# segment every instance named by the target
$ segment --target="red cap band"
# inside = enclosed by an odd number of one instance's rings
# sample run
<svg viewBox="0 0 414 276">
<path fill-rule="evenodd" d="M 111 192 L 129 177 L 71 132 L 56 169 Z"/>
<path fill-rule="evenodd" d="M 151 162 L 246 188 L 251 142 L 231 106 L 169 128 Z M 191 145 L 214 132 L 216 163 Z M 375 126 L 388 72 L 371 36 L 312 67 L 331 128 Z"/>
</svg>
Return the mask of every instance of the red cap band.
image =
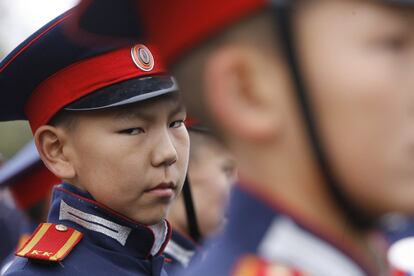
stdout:
<svg viewBox="0 0 414 276">
<path fill-rule="evenodd" d="M 157 45 L 162 56 L 169 65 L 176 60 L 180 55 L 189 50 L 199 43 L 244 17 L 254 13 L 265 7 L 268 2 L 264 0 L 205 0 L 201 1 L 185 0 L 166 0 L 162 1 L 140 1 L 138 9 L 140 18 L 147 29 L 147 33 L 151 41 Z"/>
<path fill-rule="evenodd" d="M 70 103 L 101 88 L 130 79 L 149 75 L 160 74 L 165 74 L 166 72 L 162 65 L 156 57 L 155 51 L 151 48 L 155 61 L 152 69 L 144 71 L 135 64 L 131 56 L 131 48 L 123 48 L 107 53 L 77 62 L 57 72 L 41 83 L 34 91 L 26 103 L 25 110 L 26 115 L 29 120 L 33 132 L 40 126 L 46 124 L 57 112 Z"/>
</svg>

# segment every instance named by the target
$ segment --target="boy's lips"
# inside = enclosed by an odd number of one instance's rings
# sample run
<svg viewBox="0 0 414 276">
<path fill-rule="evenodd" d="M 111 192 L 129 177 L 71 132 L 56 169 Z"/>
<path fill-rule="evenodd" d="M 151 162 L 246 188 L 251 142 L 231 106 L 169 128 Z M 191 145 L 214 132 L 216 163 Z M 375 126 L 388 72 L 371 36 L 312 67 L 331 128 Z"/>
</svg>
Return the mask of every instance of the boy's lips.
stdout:
<svg viewBox="0 0 414 276">
<path fill-rule="evenodd" d="M 162 182 L 156 186 L 145 190 L 145 193 L 147 193 L 151 194 L 155 196 L 164 197 L 171 197 L 174 195 L 176 188 L 176 187 L 173 182 Z"/>
</svg>

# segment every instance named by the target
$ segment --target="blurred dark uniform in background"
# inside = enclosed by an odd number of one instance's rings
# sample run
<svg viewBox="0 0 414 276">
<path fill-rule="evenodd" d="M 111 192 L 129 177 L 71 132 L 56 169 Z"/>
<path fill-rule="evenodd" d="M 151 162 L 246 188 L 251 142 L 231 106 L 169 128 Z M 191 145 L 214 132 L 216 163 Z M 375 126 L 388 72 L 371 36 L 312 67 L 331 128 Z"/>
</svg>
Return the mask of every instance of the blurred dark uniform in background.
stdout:
<svg viewBox="0 0 414 276">
<path fill-rule="evenodd" d="M 21 212 L 14 208 L 0 201 L 0 233 L 1 237 L 0 250 L 0 268 L 2 265 L 9 256 L 15 251 L 19 241 L 20 237 L 21 229 L 27 224 L 25 216 Z"/>
<path fill-rule="evenodd" d="M 22 149 L 0 169 L 0 186 L 4 188 L 8 187 L 11 193 L 19 211 L 9 212 L 13 219 L 19 221 L 18 228 L 12 229 L 12 235 L 17 237 L 17 239 L 5 239 L 5 242 L 13 243 L 7 253 L 8 258 L 4 261 L 0 263 L 1 268 L 0 272 L 4 272 L 11 263 L 14 258 L 15 251 L 24 245 L 38 225 L 38 224 L 46 221 L 49 208 L 52 187 L 61 181 L 51 173 L 44 165 L 40 158 L 34 143 L 30 142 Z"/>
<path fill-rule="evenodd" d="M 3 238 L 0 244 L 0 266 L 15 248 L 16 244 L 18 243 L 19 237 L 19 230 L 24 222 L 24 217 L 22 213 L 12 206 L 6 202 L 1 199 L 0 202 L 0 234 Z M 6 160 L 0 152 L 0 171 L 3 166 Z"/>
</svg>

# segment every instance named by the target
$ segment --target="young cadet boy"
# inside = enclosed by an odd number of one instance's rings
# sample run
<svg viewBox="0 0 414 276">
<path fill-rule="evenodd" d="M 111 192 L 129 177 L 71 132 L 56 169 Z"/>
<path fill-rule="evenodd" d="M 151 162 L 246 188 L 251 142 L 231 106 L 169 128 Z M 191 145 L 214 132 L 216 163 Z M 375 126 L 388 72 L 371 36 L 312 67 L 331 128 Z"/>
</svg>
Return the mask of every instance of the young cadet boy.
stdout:
<svg viewBox="0 0 414 276">
<path fill-rule="evenodd" d="M 187 119 L 185 123 L 190 137 L 190 153 L 188 173 L 183 189 L 178 200 L 173 203 L 167 217 L 172 227 L 172 237 L 165 250 L 165 255 L 167 263 L 165 267 L 169 274 L 173 274 L 180 275 L 180 269 L 187 268 L 196 252 L 202 248 L 201 243 L 208 237 L 219 232 L 223 227 L 225 220 L 225 209 L 227 205 L 231 188 L 236 179 L 236 171 L 235 162 L 228 151 L 217 139 L 209 129 L 203 126 L 193 119 Z"/>
<path fill-rule="evenodd" d="M 414 31 L 414 0 L 288 1 L 239 0 L 219 1 L 166 1 L 139 1 L 131 16 L 138 18 L 146 29 L 140 31 L 150 40 L 161 46 L 161 52 L 173 69 L 189 107 L 189 111 L 202 120 L 212 122 L 234 153 L 243 180 L 235 190 L 230 208 L 228 227 L 219 240 L 223 245 L 212 250 L 204 262 L 188 271 L 188 275 L 283 275 L 287 273 L 318 275 L 387 275 L 387 264 L 380 252 L 371 246 L 368 231 L 380 215 L 391 210 L 414 214 L 414 161 L 412 148 L 414 144 Z M 83 27 L 93 31 L 92 25 L 83 20 Z M 95 6 L 91 6 L 86 14 L 91 15 Z"/>
<path fill-rule="evenodd" d="M 165 217 L 171 203 L 180 191 L 184 181 L 188 164 L 189 136 L 183 123 L 186 114 L 180 101 L 175 82 L 164 70 L 153 48 L 142 44 L 122 48 L 110 47 L 100 49 L 81 46 L 66 39 L 62 32 L 74 14 L 70 11 L 48 24 L 23 43 L 1 63 L 0 89 L 4 98 L 0 107 L 2 120 L 28 119 L 33 130 L 37 148 L 44 164 L 64 182 L 54 189 L 48 223 L 41 224 L 26 244 L 15 254 L 19 256 L 4 275 L 165 275 L 162 253 L 170 237 L 171 229 Z"/>
</svg>

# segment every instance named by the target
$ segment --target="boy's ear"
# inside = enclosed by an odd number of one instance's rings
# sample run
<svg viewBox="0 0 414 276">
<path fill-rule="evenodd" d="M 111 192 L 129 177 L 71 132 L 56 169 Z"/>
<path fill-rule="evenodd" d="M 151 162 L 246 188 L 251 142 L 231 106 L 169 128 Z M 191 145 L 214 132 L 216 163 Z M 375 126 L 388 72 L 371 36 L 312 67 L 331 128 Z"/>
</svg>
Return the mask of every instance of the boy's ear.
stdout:
<svg viewBox="0 0 414 276">
<path fill-rule="evenodd" d="M 67 139 L 67 135 L 65 131 L 56 127 L 48 125 L 43 125 L 36 130 L 34 137 L 35 143 L 40 156 L 44 163 L 51 172 L 61 179 L 71 179 L 75 177 L 75 171 L 73 165 L 65 154 L 65 148 Z"/>
<path fill-rule="evenodd" d="M 280 132 L 281 116 L 276 98 L 276 94 L 277 88 L 268 86 L 269 78 L 275 78 L 273 67 L 269 65 L 269 61 L 260 58 L 256 50 L 241 46 L 228 46 L 220 49 L 208 57 L 205 68 L 204 75 L 205 98 L 212 115 L 217 123 L 224 133 L 254 142 L 264 143 L 269 141 L 274 138 Z"/>
</svg>

